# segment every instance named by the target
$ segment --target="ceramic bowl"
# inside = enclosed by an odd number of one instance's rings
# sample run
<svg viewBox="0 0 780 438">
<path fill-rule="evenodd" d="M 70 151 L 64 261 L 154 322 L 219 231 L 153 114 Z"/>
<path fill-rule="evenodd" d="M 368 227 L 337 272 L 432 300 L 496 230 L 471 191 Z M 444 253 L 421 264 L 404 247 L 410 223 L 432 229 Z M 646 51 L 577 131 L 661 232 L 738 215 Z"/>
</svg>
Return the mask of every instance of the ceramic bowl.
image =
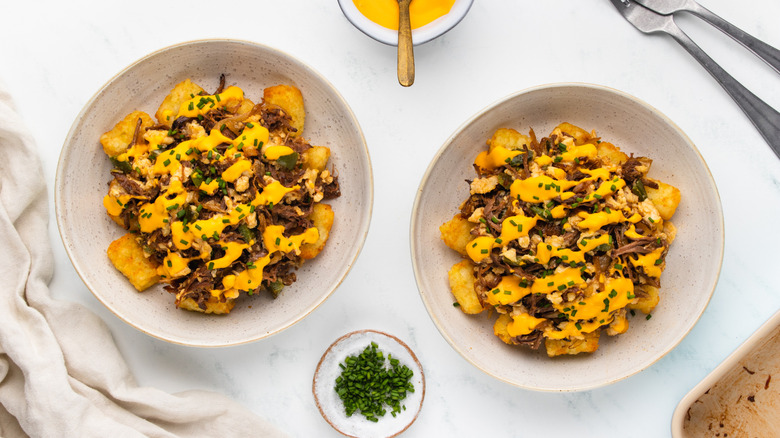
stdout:
<svg viewBox="0 0 780 438">
<path fill-rule="evenodd" d="M 449 13 L 423 26 L 412 30 L 413 45 L 422 44 L 437 38 L 450 30 L 458 24 L 467 14 L 474 0 L 455 0 Z M 393 46 L 397 46 L 398 38 L 397 31 L 382 26 L 370 20 L 359 11 L 352 0 L 338 0 L 340 8 L 349 22 L 366 35 L 382 43 Z"/>
<path fill-rule="evenodd" d="M 359 330 L 342 336 L 329 346 L 318 364 L 314 375 L 312 387 L 314 399 L 323 418 L 335 429 L 346 436 L 365 438 L 388 438 L 396 436 L 407 430 L 416 419 L 422 407 L 425 395 L 425 377 L 421 364 L 412 350 L 403 341 L 392 335 L 377 330 Z M 399 364 L 406 366 L 414 373 L 410 380 L 414 387 L 415 392 L 408 392 L 401 405 L 405 408 L 393 417 L 389 411 L 376 422 L 370 421 L 358 412 L 354 413 L 350 416 L 346 415 L 343 403 L 334 389 L 336 379 L 341 373 L 340 363 L 342 365 L 347 357 L 360 355 L 372 342 L 377 344 L 377 349 L 382 351 L 387 361 L 390 355 L 399 360 Z"/>
<path fill-rule="evenodd" d="M 691 140 L 670 120 L 651 106 L 625 93 L 598 85 L 576 84 L 552 84 L 533 88 L 508 96 L 476 114 L 456 131 L 439 150 L 424 175 L 413 208 L 410 237 L 413 267 L 421 297 L 434 323 L 451 346 L 476 367 L 499 380 L 528 389 L 547 391 L 573 391 L 591 389 L 619 381 L 648 367 L 674 348 L 692 328 L 708 304 L 719 276 L 724 246 L 723 217 L 718 193 L 707 166 Z M 661 299 L 650 320 L 640 317 L 631 318 L 628 332 L 618 336 L 602 336 L 599 349 L 593 354 L 548 358 L 542 348 L 537 351 L 506 345 L 493 334 L 494 315 L 466 315 L 453 305 L 454 299 L 449 288 L 447 271 L 462 258 L 440 241 L 439 226 L 452 218 L 468 194 L 468 185 L 463 180 L 474 178 L 473 161 L 497 128 L 506 127 L 527 133 L 530 127 L 542 138 L 561 122 L 569 122 L 589 130 L 595 129 L 598 135 L 620 147 L 624 152 L 653 158 L 650 176 L 678 187 L 682 193 L 682 200 L 672 221 L 679 229 L 666 260 L 666 269 L 661 279 Z"/>
<path fill-rule="evenodd" d="M 65 141 L 58 164 L 55 186 L 56 218 L 65 248 L 77 272 L 98 300 L 125 322 L 150 335 L 174 343 L 196 346 L 224 346 L 250 342 L 272 335 L 300 321 L 332 294 L 353 265 L 361 249 L 369 227 L 373 196 L 372 172 L 366 143 L 358 122 L 346 102 L 327 80 L 302 62 L 273 48 L 249 42 L 233 40 L 202 40 L 183 43 L 157 51 L 132 64 L 110 80 L 90 99 L 75 121 Z M 99 142 L 99 136 L 133 110 L 143 110 L 152 115 L 173 86 L 188 77 L 208 91 L 216 89 L 223 72 L 229 85 L 239 85 L 254 102 L 262 100 L 263 88 L 282 83 L 295 85 L 302 91 L 306 109 L 306 124 L 302 135 L 314 144 L 328 146 L 332 150 L 331 163 L 339 174 L 342 196 L 329 202 L 335 213 L 335 222 L 324 252 L 297 271 L 298 280 L 275 300 L 267 294 L 239 299 L 230 315 L 216 316 L 175 309 L 173 295 L 158 285 L 139 294 L 105 256 L 108 245 L 126 232 L 109 219 L 102 204 L 112 167 Z"/>
</svg>

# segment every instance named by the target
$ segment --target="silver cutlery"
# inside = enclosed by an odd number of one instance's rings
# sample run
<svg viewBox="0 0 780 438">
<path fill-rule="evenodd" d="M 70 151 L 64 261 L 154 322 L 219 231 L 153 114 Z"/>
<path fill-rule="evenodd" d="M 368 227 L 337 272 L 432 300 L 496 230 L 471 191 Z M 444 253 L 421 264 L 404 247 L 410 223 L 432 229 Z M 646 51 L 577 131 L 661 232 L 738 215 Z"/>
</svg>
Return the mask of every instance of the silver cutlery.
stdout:
<svg viewBox="0 0 780 438">
<path fill-rule="evenodd" d="M 776 71 L 780 74 L 780 50 L 777 49 L 750 35 L 712 12 L 700 4 L 693 0 L 636 0 L 636 2 L 654 11 L 663 15 L 668 15 L 678 12 L 689 12 L 701 18 L 726 34 L 741 44 L 772 67 Z"/>
<path fill-rule="evenodd" d="M 780 114 L 770 106 L 752 93 L 729 74 L 688 37 L 675 23 L 672 15 L 662 15 L 644 7 L 630 0 L 610 0 L 627 21 L 639 30 L 645 33 L 665 33 L 671 36 L 691 54 L 722 86 L 739 106 L 755 126 L 777 156 L 780 157 Z"/>
</svg>

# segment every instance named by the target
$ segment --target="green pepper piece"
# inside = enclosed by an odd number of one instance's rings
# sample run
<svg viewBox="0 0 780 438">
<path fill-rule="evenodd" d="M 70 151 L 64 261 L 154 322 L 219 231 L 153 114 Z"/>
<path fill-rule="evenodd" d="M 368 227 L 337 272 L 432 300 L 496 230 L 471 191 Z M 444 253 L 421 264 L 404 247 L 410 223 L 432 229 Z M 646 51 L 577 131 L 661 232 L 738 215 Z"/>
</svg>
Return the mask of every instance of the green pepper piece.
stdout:
<svg viewBox="0 0 780 438">
<path fill-rule="evenodd" d="M 277 160 L 277 164 L 281 167 L 287 170 L 291 170 L 295 168 L 299 155 L 296 151 L 292 153 L 284 156 L 279 157 Z"/>
<path fill-rule="evenodd" d="M 647 200 L 647 194 L 643 183 L 641 179 L 636 179 L 632 185 L 631 189 L 634 194 L 638 196 L 640 202 L 645 200 L 646 198 Z"/>
<path fill-rule="evenodd" d="M 132 173 L 133 170 L 131 164 L 127 161 L 120 161 L 118 158 L 114 157 L 110 157 L 110 160 L 114 167 L 120 170 L 123 174 L 128 174 Z"/>
</svg>

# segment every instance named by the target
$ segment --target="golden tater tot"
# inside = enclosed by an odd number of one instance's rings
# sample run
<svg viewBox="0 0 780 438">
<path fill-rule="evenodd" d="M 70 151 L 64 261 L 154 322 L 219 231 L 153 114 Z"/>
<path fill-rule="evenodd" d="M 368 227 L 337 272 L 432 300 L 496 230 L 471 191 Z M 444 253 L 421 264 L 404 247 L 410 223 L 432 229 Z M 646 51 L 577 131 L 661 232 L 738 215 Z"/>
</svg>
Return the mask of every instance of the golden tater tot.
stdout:
<svg viewBox="0 0 780 438">
<path fill-rule="evenodd" d="M 460 214 L 456 214 L 451 220 L 440 226 L 441 238 L 448 247 L 465 256 L 467 254 L 466 249 L 467 244 L 471 241 L 472 237 L 470 232 L 474 225 L 461 217 Z"/>
<path fill-rule="evenodd" d="M 482 312 L 483 308 L 475 289 L 474 286 L 475 279 L 473 273 L 473 266 L 470 261 L 465 260 L 454 265 L 449 272 L 449 282 L 452 292 L 462 311 L 468 314 L 474 314 Z"/>
<path fill-rule="evenodd" d="M 265 102 L 281 107 L 292 119 L 292 125 L 297 131 L 290 135 L 294 137 L 300 136 L 304 129 L 305 117 L 305 112 L 303 96 L 299 89 L 290 85 L 276 85 L 276 86 L 265 88 L 263 97 Z"/>
<path fill-rule="evenodd" d="M 317 241 L 313 243 L 306 243 L 301 246 L 301 257 L 304 259 L 312 259 L 318 255 L 323 249 L 329 237 L 330 231 L 332 227 L 334 219 L 334 214 L 332 208 L 326 204 L 318 203 L 313 206 L 313 210 L 310 217 L 315 227 L 317 228 L 319 237 Z"/>
<path fill-rule="evenodd" d="M 160 278 L 157 272 L 157 266 L 147 258 L 142 247 L 138 242 L 134 234 L 128 233 L 111 243 L 108 248 L 107 253 L 108 257 L 112 263 L 121 273 L 127 277 L 132 285 L 140 292 L 158 283 Z"/>
<path fill-rule="evenodd" d="M 142 132 L 155 124 L 149 115 L 141 111 L 133 111 L 122 120 L 115 125 L 111 130 L 101 135 L 100 139 L 104 152 L 110 157 L 115 157 L 127 151 L 134 137 L 138 124 L 138 119 L 142 120 L 139 129 Z"/>
</svg>

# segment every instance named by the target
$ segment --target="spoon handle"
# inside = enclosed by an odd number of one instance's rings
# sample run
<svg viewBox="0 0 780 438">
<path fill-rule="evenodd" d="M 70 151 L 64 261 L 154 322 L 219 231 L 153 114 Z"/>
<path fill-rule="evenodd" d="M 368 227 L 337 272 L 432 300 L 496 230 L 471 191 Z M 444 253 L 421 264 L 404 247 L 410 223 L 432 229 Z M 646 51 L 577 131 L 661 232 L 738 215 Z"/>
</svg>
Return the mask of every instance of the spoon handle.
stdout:
<svg viewBox="0 0 780 438">
<path fill-rule="evenodd" d="M 411 0 L 398 0 L 399 8 L 398 52 L 398 79 L 400 84 L 405 87 L 411 86 L 414 82 L 415 72 L 411 25 L 409 7 Z"/>
</svg>

